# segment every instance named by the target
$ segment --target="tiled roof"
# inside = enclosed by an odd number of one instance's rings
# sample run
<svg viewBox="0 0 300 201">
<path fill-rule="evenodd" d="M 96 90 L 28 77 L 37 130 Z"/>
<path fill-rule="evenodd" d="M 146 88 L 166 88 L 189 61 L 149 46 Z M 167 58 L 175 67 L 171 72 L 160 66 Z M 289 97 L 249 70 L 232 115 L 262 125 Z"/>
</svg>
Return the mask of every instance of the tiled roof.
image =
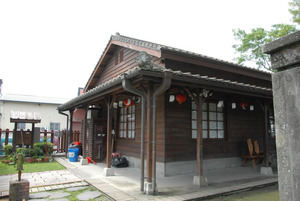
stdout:
<svg viewBox="0 0 300 201">
<path fill-rule="evenodd" d="M 156 66 L 152 68 L 146 68 L 136 67 L 131 69 L 124 73 L 127 78 L 132 78 L 138 75 L 143 74 L 153 74 L 151 75 L 157 77 L 161 76 L 161 78 L 166 71 L 172 74 L 172 80 L 183 80 L 187 82 L 200 82 L 203 84 L 211 85 L 216 87 L 237 90 L 248 92 L 252 92 L 254 94 L 261 94 L 272 97 L 272 89 L 253 85 L 237 82 L 233 82 L 229 80 L 219 79 L 214 77 L 202 76 L 198 74 L 193 74 L 189 72 L 175 71 L 166 68 L 161 66 Z M 104 92 L 108 89 L 121 83 L 123 74 L 115 77 L 100 85 L 99 85 L 83 94 L 69 101 L 64 104 L 59 106 L 59 110 L 63 111 L 68 109 L 72 107 L 78 106 L 85 102 L 87 99 L 92 98 Z"/>
<path fill-rule="evenodd" d="M 136 39 L 121 35 L 117 34 L 111 36 L 111 40 L 115 40 L 126 43 L 134 45 L 151 49 L 160 51 L 161 50 L 167 50 L 180 53 L 183 54 L 197 57 L 202 58 L 213 61 L 235 66 L 235 67 L 242 68 L 246 69 L 251 70 L 257 71 L 263 73 L 270 74 L 269 72 L 263 71 L 258 69 L 245 66 L 236 64 L 236 63 L 231 62 L 223 60 L 197 53 L 181 49 L 168 46 L 155 43 L 142 40 Z"/>
</svg>

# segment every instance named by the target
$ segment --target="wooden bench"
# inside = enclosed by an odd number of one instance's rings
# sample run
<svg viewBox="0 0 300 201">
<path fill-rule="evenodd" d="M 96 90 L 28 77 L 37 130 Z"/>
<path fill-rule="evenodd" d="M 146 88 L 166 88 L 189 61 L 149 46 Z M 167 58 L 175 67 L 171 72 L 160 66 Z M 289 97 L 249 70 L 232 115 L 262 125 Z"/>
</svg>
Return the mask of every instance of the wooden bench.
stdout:
<svg viewBox="0 0 300 201">
<path fill-rule="evenodd" d="M 245 167 L 245 166 L 249 159 L 250 160 L 251 160 L 253 170 L 254 169 L 256 169 L 256 160 L 260 160 L 259 161 L 263 160 L 263 158 L 264 158 L 262 153 L 260 153 L 258 143 L 257 141 L 254 141 L 254 151 L 253 148 L 253 144 L 251 139 L 248 139 L 247 142 L 248 147 L 249 155 L 245 155 L 241 157 L 244 159 L 243 163 L 243 167 Z"/>
</svg>

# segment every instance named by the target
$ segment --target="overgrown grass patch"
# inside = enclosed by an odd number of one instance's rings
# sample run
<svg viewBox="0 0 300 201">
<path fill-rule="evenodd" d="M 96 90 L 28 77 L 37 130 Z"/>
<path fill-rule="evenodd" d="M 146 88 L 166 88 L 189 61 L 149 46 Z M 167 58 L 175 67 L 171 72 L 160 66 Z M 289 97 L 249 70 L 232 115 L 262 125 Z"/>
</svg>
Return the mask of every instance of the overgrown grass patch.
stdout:
<svg viewBox="0 0 300 201">
<path fill-rule="evenodd" d="M 53 162 L 32 163 L 24 163 L 23 165 L 23 169 L 22 173 L 43 172 L 42 171 L 62 170 L 66 169 L 65 167 L 55 161 L 51 161 Z M 3 159 L 1 159 L 0 162 L 0 175 L 6 175 L 13 174 L 17 174 L 16 166 L 3 163 L 2 162 Z"/>
</svg>

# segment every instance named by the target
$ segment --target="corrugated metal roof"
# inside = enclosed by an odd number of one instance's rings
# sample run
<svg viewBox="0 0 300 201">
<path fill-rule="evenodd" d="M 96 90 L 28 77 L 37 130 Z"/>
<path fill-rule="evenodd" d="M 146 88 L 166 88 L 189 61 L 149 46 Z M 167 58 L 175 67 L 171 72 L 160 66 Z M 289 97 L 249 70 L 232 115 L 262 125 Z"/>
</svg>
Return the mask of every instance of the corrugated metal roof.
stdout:
<svg viewBox="0 0 300 201">
<path fill-rule="evenodd" d="M 146 68 L 136 67 L 127 71 L 123 74 L 115 77 L 100 85 L 99 85 L 83 94 L 69 101 L 64 104 L 59 106 L 58 109 L 63 111 L 73 107 L 78 106 L 85 102 L 89 98 L 93 98 L 97 94 L 101 93 L 106 90 L 116 85 L 121 83 L 122 81 L 121 77 L 125 74 L 127 78 L 131 78 L 139 75 L 146 74 L 151 75 L 157 77 L 161 76 L 161 78 L 166 71 L 172 74 L 172 80 L 181 80 L 187 82 L 196 82 L 194 83 L 200 82 L 203 84 L 211 85 L 215 87 L 232 89 L 233 90 L 238 89 L 241 91 L 250 92 L 254 94 L 261 94 L 272 97 L 272 89 L 253 85 L 237 82 L 235 81 L 233 82 L 229 80 L 219 79 L 214 77 L 202 76 L 198 74 L 193 74 L 189 72 L 175 71 L 165 68 L 166 67 L 156 65 L 152 68 Z"/>
<path fill-rule="evenodd" d="M 4 94 L 0 99 L 0 101 L 15 102 L 22 102 L 33 103 L 50 104 L 59 105 L 69 100 L 65 98 L 47 97 L 38 96 L 30 95 L 12 94 Z"/>
</svg>

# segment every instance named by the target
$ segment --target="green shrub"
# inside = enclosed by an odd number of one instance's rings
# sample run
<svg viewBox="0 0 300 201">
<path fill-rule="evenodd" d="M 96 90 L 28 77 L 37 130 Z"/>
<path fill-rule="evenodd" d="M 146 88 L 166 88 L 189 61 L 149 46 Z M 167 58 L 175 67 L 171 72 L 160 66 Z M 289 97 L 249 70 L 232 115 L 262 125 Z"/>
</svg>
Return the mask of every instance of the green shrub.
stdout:
<svg viewBox="0 0 300 201">
<path fill-rule="evenodd" d="M 38 156 L 42 156 L 48 154 L 48 155 L 52 153 L 53 151 L 53 143 L 47 142 L 39 142 L 34 144 L 34 148 L 36 151 Z M 48 152 L 48 153 L 45 152 L 49 151 Z M 46 149 L 47 146 L 47 151 Z"/>
<path fill-rule="evenodd" d="M 5 145 L 4 148 L 4 152 L 5 156 L 9 156 L 13 154 L 13 146 L 11 145 Z"/>
</svg>

